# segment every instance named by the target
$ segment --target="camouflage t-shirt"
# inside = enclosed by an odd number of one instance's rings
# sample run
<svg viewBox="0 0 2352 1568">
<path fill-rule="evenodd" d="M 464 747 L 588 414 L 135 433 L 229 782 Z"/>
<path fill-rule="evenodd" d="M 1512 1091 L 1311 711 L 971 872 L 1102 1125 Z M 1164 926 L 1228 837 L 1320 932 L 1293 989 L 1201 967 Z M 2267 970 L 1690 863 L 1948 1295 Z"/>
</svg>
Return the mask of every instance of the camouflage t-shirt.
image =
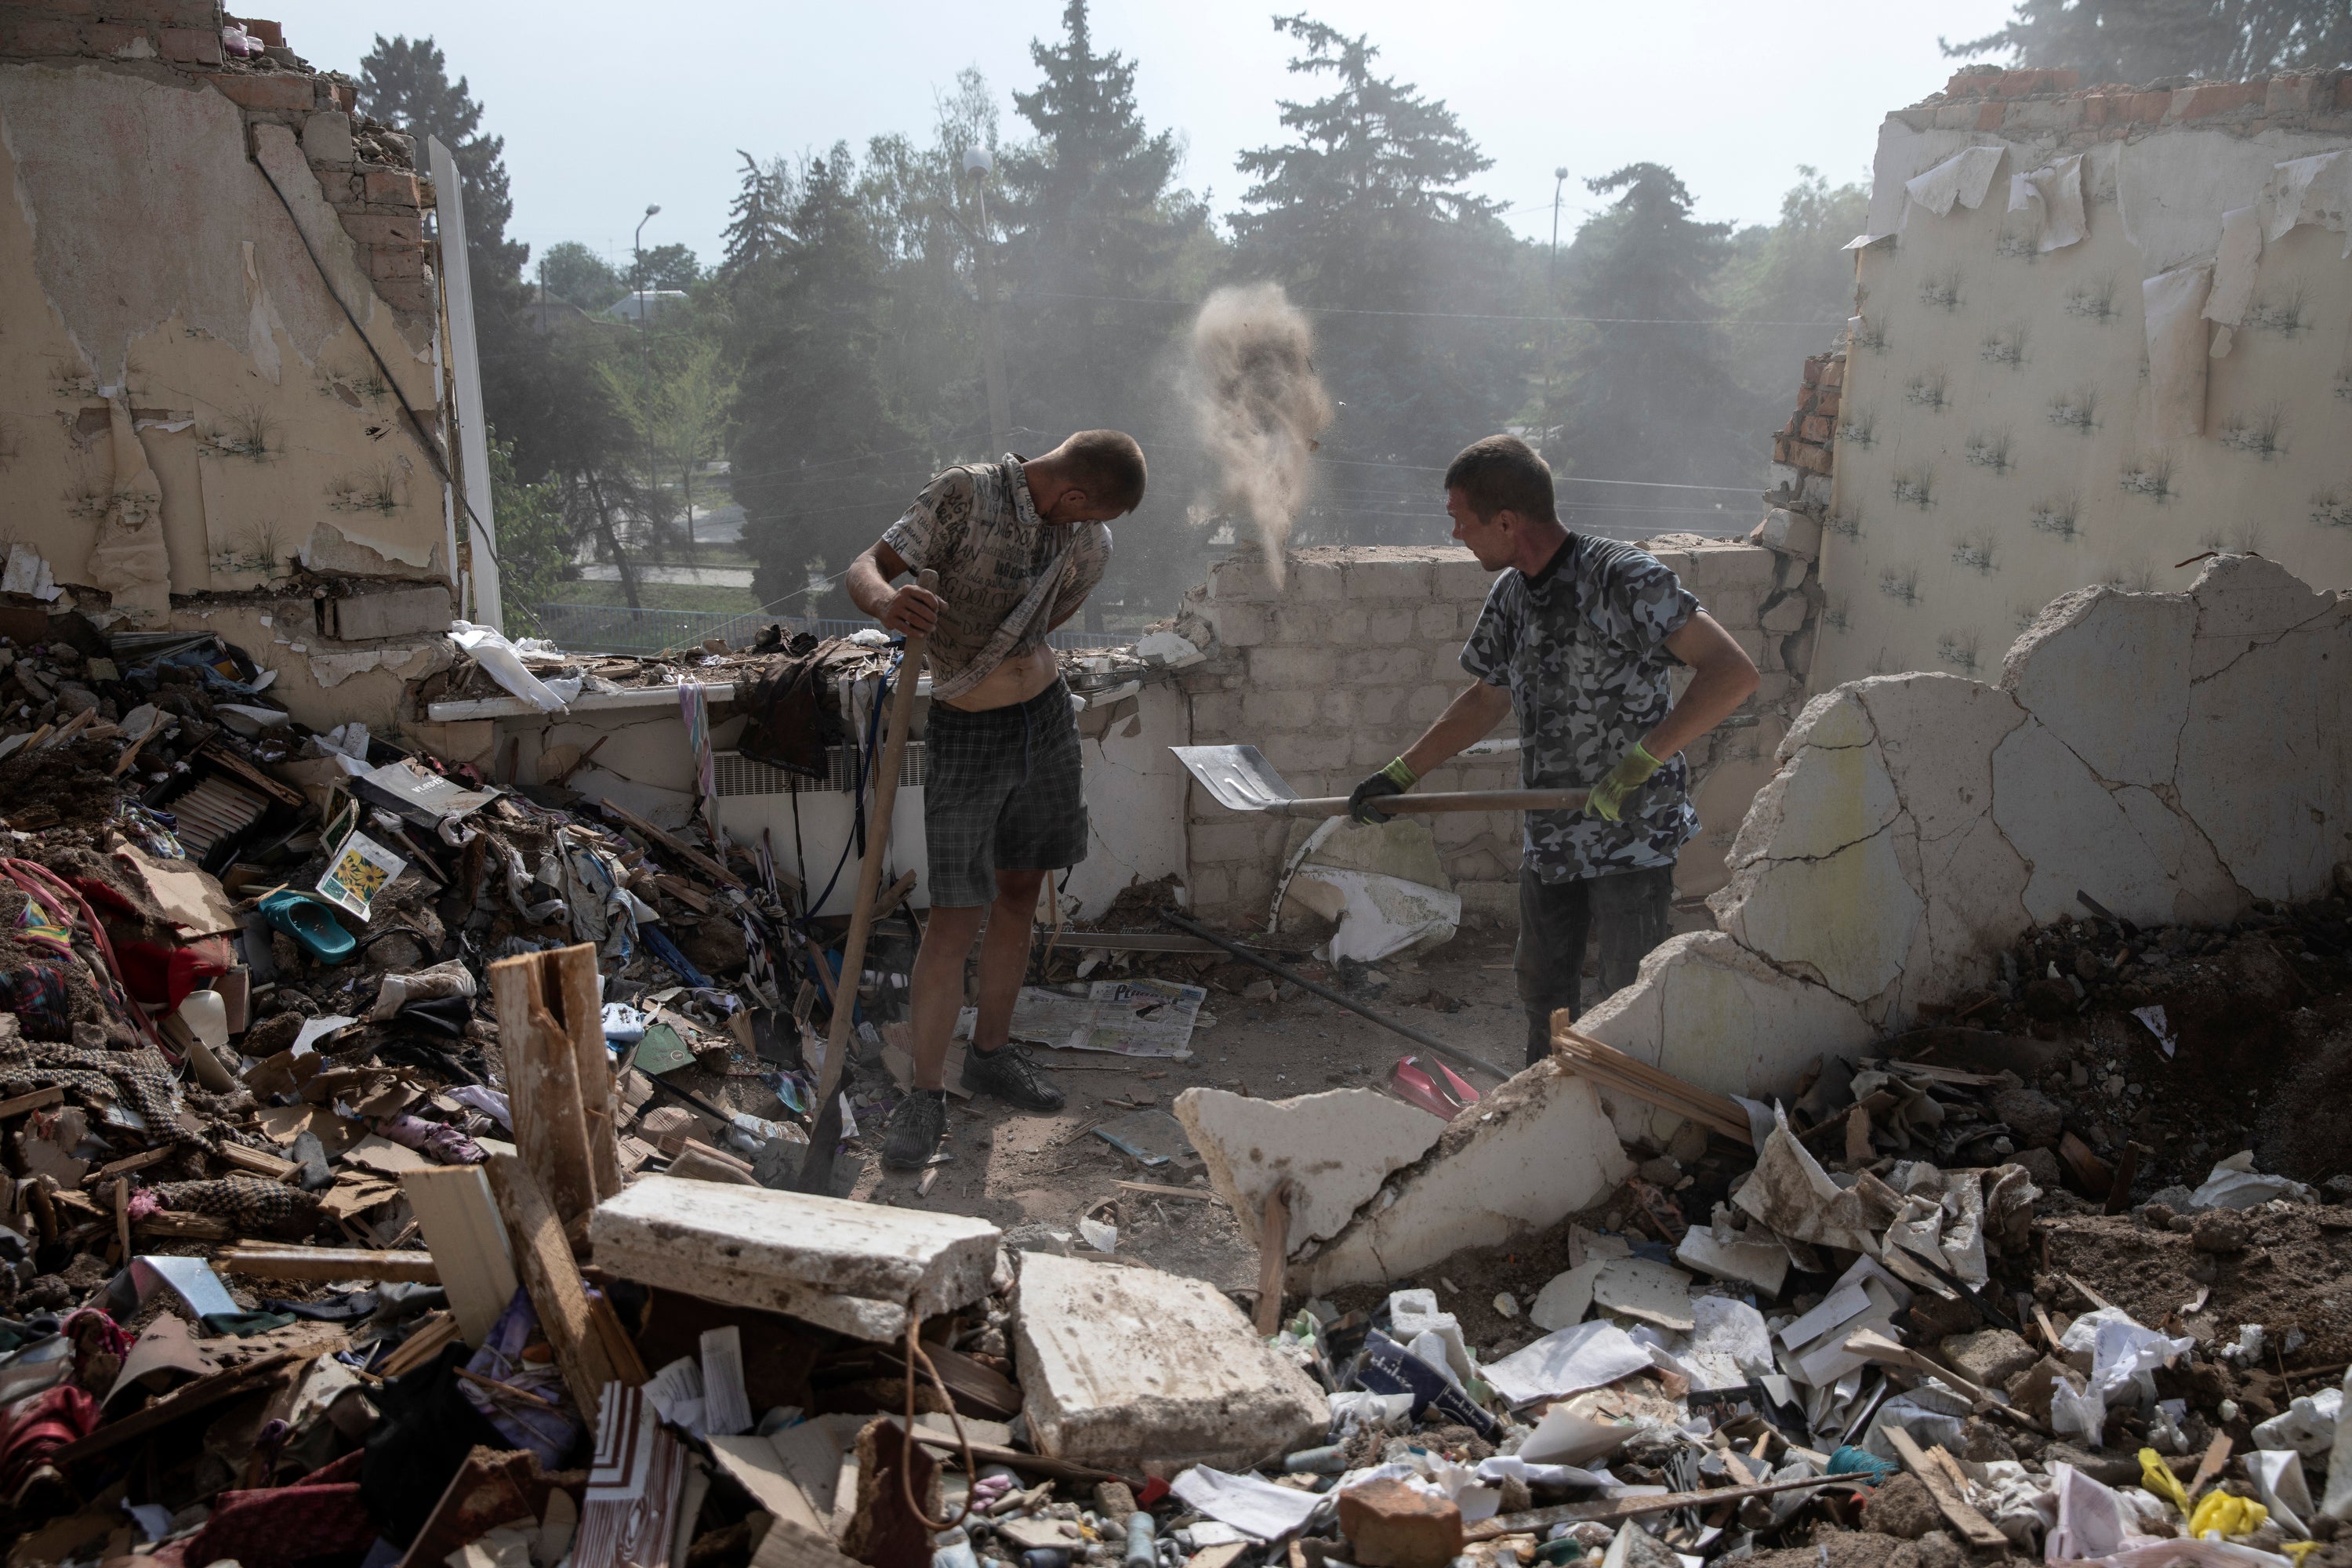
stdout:
<svg viewBox="0 0 2352 1568">
<path fill-rule="evenodd" d="M 977 684 L 999 660 L 974 668 L 996 635 L 1058 555 L 1061 561 L 1059 583 L 1051 598 L 998 658 L 1020 656 L 1042 645 L 1053 626 L 1075 613 L 1106 572 L 1112 547 L 1110 530 L 1104 523 L 1047 524 L 1037 514 L 1019 455 L 1009 454 L 997 463 L 961 465 L 937 475 L 882 537 L 911 570 L 936 569 L 946 609 L 928 642 L 937 689 L 951 694 Z"/>
<path fill-rule="evenodd" d="M 1676 661 L 1664 645 L 1700 607 L 1660 561 L 1633 545 L 1571 532 L 1551 562 L 1532 577 L 1512 568 L 1497 576 L 1459 660 L 1467 673 L 1510 692 L 1520 734 L 1522 784 L 1532 789 L 1587 787 L 1598 783 L 1628 750 L 1664 719 L 1671 707 L 1670 673 Z M 1583 812 L 1534 811 L 1524 813 L 1524 857 L 1548 882 L 1674 864 L 1678 847 L 1696 832 L 1698 821 L 1688 801 L 1686 763 L 1678 754 L 1626 799 L 1619 824 Z"/>
</svg>

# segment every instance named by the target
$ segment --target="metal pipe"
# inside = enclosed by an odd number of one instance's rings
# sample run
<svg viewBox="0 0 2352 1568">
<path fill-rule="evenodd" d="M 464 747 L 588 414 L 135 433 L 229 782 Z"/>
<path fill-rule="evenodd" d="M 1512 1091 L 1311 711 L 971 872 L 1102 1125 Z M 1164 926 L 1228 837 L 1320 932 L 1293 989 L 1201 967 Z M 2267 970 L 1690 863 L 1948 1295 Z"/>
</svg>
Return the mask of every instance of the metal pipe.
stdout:
<svg viewBox="0 0 2352 1568">
<path fill-rule="evenodd" d="M 1503 1068 L 1383 1015 L 1331 988 L 1307 978 L 1296 971 L 1202 926 L 1170 910 L 1157 911 L 1161 920 L 1210 942 L 1236 957 L 1259 967 L 1306 990 L 1460 1064 L 1488 1073 L 1500 1081 L 1514 1076 Z"/>
</svg>

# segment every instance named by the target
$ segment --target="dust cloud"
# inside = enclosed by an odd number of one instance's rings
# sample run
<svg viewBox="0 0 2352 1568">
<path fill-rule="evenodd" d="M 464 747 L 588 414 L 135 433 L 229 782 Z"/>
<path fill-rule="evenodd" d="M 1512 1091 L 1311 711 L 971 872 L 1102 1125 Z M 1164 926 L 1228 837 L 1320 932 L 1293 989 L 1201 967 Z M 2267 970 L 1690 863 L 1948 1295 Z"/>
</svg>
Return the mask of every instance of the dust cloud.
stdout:
<svg viewBox="0 0 2352 1568">
<path fill-rule="evenodd" d="M 1218 469 L 1222 502 L 1250 516 L 1276 586 L 1282 583 L 1286 539 L 1312 485 L 1311 461 L 1319 434 L 1331 423 L 1335 411 L 1314 364 L 1312 327 L 1278 284 L 1267 282 L 1218 289 L 1203 304 L 1193 327 L 1188 391 L 1198 429 Z"/>
</svg>

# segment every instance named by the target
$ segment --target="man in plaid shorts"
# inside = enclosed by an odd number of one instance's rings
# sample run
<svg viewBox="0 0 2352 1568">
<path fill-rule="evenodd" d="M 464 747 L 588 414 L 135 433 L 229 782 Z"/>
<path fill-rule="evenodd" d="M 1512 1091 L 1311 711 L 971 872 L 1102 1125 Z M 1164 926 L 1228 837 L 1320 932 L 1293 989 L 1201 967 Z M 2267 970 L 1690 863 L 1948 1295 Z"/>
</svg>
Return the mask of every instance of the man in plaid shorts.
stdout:
<svg viewBox="0 0 2352 1568">
<path fill-rule="evenodd" d="M 1076 614 L 1105 572 L 1112 547 L 1108 522 L 1135 509 L 1143 497 L 1147 470 L 1139 445 L 1118 431 L 1083 431 L 1043 457 L 954 467 L 934 478 L 898 521 L 847 569 L 850 598 L 893 632 L 928 634 L 932 681 L 925 799 L 929 918 L 912 973 L 913 1088 L 888 1120 L 882 1159 L 888 1169 L 920 1169 L 938 1149 L 946 1129 L 945 1057 L 965 994 L 964 964 L 981 933 L 976 1024 L 961 1085 L 1035 1112 L 1059 1110 L 1066 1098 L 1009 1039 L 1011 1014 L 1030 958 L 1033 920 L 1044 878 L 1083 859 L 1088 837 L 1074 710 L 1046 634 Z M 939 593 L 892 581 L 927 568 L 939 572 Z"/>
</svg>

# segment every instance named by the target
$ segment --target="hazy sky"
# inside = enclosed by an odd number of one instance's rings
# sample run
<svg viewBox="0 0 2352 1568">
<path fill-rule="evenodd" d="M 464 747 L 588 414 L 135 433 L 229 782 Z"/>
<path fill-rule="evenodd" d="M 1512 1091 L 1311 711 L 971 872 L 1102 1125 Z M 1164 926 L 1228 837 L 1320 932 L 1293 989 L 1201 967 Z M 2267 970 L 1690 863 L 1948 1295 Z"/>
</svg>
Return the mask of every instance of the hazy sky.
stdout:
<svg viewBox="0 0 2352 1568">
<path fill-rule="evenodd" d="M 495 0 L 411 0 L 392 10 L 318 0 L 278 0 L 289 45 L 317 67 L 353 70 L 387 19 L 436 38 L 487 109 L 487 129 L 503 136 L 517 205 L 510 235 L 534 246 L 577 238 L 620 260 L 648 202 L 664 209 L 644 227 L 647 245 L 683 241 L 715 262 L 743 147 L 762 159 L 898 130 L 928 140 L 935 96 L 964 65 L 978 66 L 998 96 L 1008 136 L 1027 132 L 1011 110 L 1010 90 L 1034 86 L 1030 40 L 1059 37 L 1062 0 L 876 0 L 825 5 L 715 0 L 667 8 L 583 0 L 560 7 Z M 1479 188 L 1515 207 L 1507 219 L 1528 236 L 1549 235 L 1555 166 L 1570 169 L 1562 235 L 1594 201 L 1578 182 L 1638 159 L 1664 162 L 1681 174 L 1706 218 L 1768 222 L 1801 163 L 1840 180 L 1864 180 L 1882 115 L 1941 87 L 1955 64 L 1939 57 L 1936 37 L 1975 37 L 2000 25 L 2009 0 L 1821 0 L 1794 11 L 1727 0 L 1651 0 L 1639 4 L 1328 0 L 1311 14 L 1380 46 L 1379 68 L 1448 102 L 1493 162 Z M 1243 190 L 1235 152 L 1282 139 L 1276 99 L 1320 96 L 1313 82 L 1286 73 L 1291 43 L 1270 26 L 1271 5 L 1236 0 L 1102 0 L 1093 9 L 1097 44 L 1140 62 L 1136 95 L 1151 128 L 1174 127 L 1190 144 L 1182 179 L 1231 212 Z"/>
</svg>

